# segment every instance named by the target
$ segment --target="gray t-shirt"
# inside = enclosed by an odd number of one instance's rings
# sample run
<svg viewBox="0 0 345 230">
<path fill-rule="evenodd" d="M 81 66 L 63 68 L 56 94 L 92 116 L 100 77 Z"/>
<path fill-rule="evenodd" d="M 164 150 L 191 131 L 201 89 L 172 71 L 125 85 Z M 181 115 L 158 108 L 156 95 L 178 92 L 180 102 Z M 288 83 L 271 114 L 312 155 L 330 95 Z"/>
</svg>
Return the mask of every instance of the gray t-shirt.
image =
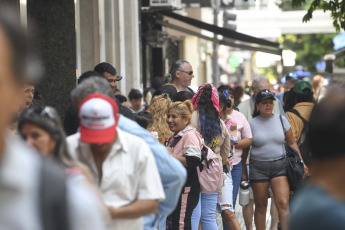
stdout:
<svg viewBox="0 0 345 230">
<path fill-rule="evenodd" d="M 251 159 L 259 161 L 271 161 L 281 159 L 285 154 L 285 146 L 284 148 L 285 137 L 284 133 L 290 129 L 290 125 L 287 119 L 283 115 L 282 118 L 285 129 L 283 133 L 283 128 L 280 120 L 279 115 L 273 115 L 273 117 L 267 118 L 262 117 L 258 116 L 249 121 L 252 132 L 253 137 L 253 141 L 251 151 Z"/>
</svg>

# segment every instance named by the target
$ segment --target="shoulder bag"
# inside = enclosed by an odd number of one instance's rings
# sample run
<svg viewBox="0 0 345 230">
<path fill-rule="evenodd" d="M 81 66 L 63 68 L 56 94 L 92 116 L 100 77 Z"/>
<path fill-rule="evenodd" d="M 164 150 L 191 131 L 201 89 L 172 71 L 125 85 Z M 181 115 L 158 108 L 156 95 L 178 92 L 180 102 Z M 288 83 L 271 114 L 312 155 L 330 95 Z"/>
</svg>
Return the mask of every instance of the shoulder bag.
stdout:
<svg viewBox="0 0 345 230">
<path fill-rule="evenodd" d="M 286 160 L 287 170 L 287 176 L 290 188 L 295 189 L 302 180 L 305 173 L 304 171 L 304 167 L 303 162 L 300 157 L 297 151 L 294 149 L 290 147 L 285 145 Z M 282 119 L 282 115 L 280 115 L 280 119 L 283 129 L 283 133 L 285 129 L 284 126 Z M 285 137 L 285 132 L 284 135 Z"/>
</svg>

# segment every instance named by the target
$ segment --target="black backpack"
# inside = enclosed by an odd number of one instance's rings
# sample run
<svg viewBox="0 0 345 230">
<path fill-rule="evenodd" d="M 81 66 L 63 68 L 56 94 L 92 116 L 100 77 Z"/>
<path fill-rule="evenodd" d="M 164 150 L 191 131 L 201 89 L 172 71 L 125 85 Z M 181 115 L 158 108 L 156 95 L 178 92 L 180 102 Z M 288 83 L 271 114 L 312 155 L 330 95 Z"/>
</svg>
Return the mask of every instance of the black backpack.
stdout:
<svg viewBox="0 0 345 230">
<path fill-rule="evenodd" d="M 297 144 L 299 148 L 303 159 L 305 164 L 309 167 L 311 163 L 311 155 L 312 157 L 311 150 L 310 139 L 309 130 L 310 130 L 309 126 L 309 122 L 303 118 L 300 114 L 295 108 L 288 112 L 290 112 L 294 113 L 297 116 L 303 121 L 304 126 Z"/>
</svg>

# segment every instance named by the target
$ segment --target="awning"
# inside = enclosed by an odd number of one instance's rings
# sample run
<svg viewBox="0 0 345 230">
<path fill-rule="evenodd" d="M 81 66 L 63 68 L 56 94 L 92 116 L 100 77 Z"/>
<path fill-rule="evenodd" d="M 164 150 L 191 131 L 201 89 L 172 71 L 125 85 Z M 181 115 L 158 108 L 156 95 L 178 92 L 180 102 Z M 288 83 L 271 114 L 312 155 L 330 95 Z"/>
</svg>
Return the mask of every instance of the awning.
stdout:
<svg viewBox="0 0 345 230">
<path fill-rule="evenodd" d="M 205 30 L 221 35 L 226 38 L 232 39 L 235 42 L 231 42 L 209 37 L 193 31 L 184 28 L 161 20 L 156 20 L 156 23 L 166 27 L 199 37 L 208 40 L 221 44 L 246 50 L 259 51 L 278 55 L 282 55 L 281 45 L 278 43 L 240 33 L 235 31 L 220 27 L 197 20 L 189 17 L 181 16 L 181 15 L 166 11 L 167 12 L 160 12 L 162 15 L 173 18 L 180 21 L 201 29 Z"/>
</svg>

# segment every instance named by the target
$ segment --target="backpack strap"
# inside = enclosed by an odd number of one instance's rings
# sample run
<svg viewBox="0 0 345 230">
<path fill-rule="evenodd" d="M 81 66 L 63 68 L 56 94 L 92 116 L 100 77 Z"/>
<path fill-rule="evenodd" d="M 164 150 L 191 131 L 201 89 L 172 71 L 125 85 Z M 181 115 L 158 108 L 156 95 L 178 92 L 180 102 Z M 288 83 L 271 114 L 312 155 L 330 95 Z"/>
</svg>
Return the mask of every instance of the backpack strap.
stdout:
<svg viewBox="0 0 345 230">
<path fill-rule="evenodd" d="M 42 161 L 41 167 L 40 192 L 39 197 L 42 226 L 44 230 L 59 230 L 64 229 L 68 230 L 71 229 L 69 224 L 67 202 L 67 196 L 66 179 L 64 175 L 61 171 L 57 169 L 56 165 L 48 161 Z"/>
<path fill-rule="evenodd" d="M 282 120 L 282 115 L 279 116 L 280 120 L 283 130 L 284 135 L 285 135 L 285 131 L 284 133 L 285 128 Z"/>
<path fill-rule="evenodd" d="M 297 116 L 302 120 L 304 124 L 307 123 L 308 125 L 308 121 L 301 116 L 299 112 L 295 109 L 293 109 L 288 112 L 291 112 Z"/>
<path fill-rule="evenodd" d="M 169 147 L 173 148 L 180 140 L 182 137 L 183 136 L 179 136 L 177 137 L 176 137 L 174 141 L 171 143 Z M 167 141 L 169 142 L 171 139 L 171 138 Z"/>
</svg>

